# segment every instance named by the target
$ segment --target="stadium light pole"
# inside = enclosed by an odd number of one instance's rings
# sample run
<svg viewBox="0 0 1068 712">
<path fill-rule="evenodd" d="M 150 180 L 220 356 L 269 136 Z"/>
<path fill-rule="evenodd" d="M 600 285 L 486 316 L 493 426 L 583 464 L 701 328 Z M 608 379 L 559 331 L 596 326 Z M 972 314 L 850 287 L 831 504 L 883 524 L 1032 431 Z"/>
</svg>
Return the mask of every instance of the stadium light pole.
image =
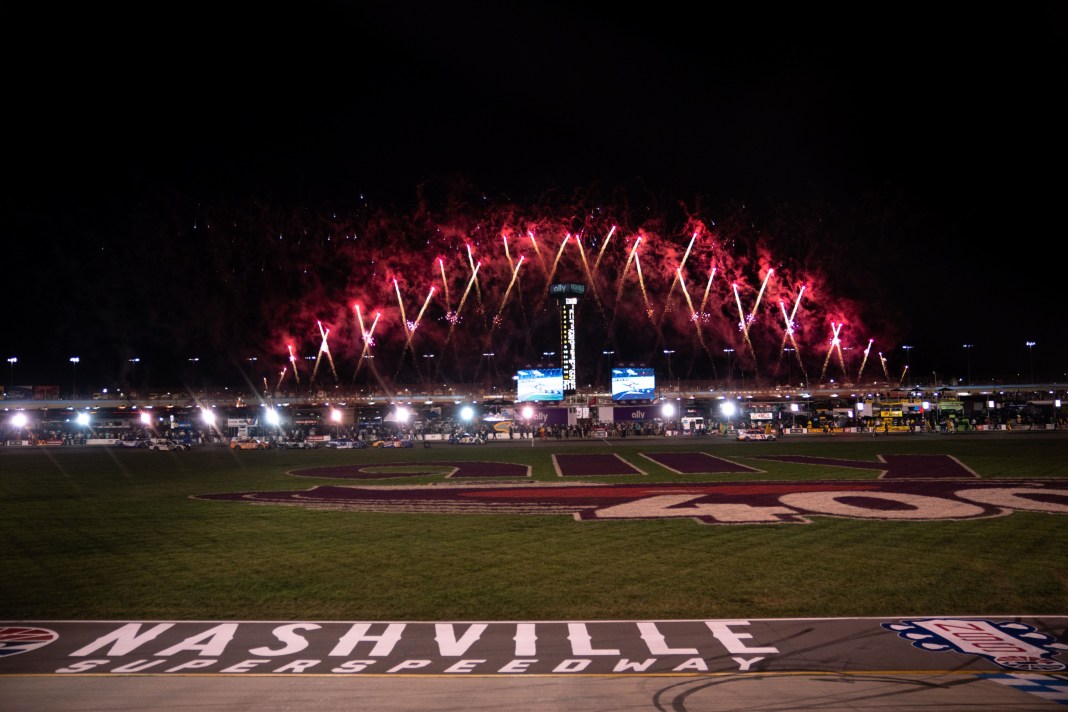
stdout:
<svg viewBox="0 0 1068 712">
<path fill-rule="evenodd" d="M 614 350 L 603 350 L 602 354 L 608 356 L 609 370 L 609 386 L 611 389 L 611 374 L 614 366 L 613 361 Z"/>
<path fill-rule="evenodd" d="M 431 380 L 432 366 L 433 361 L 431 360 L 435 358 L 435 354 L 431 354 L 423 354 L 423 357 L 426 361 L 427 366 L 426 373 L 426 381 L 428 384 Z"/>
<path fill-rule="evenodd" d="M 138 389 L 137 388 L 137 367 L 141 360 L 139 357 L 129 358 L 129 362 L 133 365 L 133 374 L 132 385 L 134 390 Z"/>
<path fill-rule="evenodd" d="M 535 433 L 532 425 L 534 413 L 534 409 L 529 405 L 525 405 L 520 413 L 527 425 L 527 430 L 530 436 L 532 449 L 534 447 Z"/>
<path fill-rule="evenodd" d="M 196 372 L 197 364 L 200 360 L 199 357 L 192 357 L 187 359 L 192 365 L 192 383 L 193 391 L 196 392 Z"/>
<path fill-rule="evenodd" d="M 1029 353 L 1030 377 L 1030 381 L 1033 385 L 1035 383 L 1033 363 L 1033 348 L 1037 343 L 1034 341 L 1027 341 L 1025 345 L 1028 347 Z"/>
<path fill-rule="evenodd" d="M 666 355 L 668 364 L 668 381 L 670 382 L 673 378 L 671 363 L 671 355 L 676 351 L 671 349 L 664 349 L 663 352 Z"/>
<path fill-rule="evenodd" d="M 732 348 L 724 348 L 723 350 L 727 355 L 727 379 L 728 391 L 731 387 L 731 355 L 735 350 Z"/>
<path fill-rule="evenodd" d="M 76 369 L 77 365 L 80 361 L 80 357 L 76 356 L 72 356 L 69 360 L 72 365 L 72 399 L 77 399 L 76 374 Z"/>
<path fill-rule="evenodd" d="M 910 345 L 903 345 L 902 347 L 906 353 L 906 368 L 907 384 L 911 389 L 911 375 L 910 352 L 914 347 Z"/>
<path fill-rule="evenodd" d="M 492 367 L 493 363 L 492 359 L 496 354 L 493 352 L 484 352 L 482 356 L 487 359 L 486 378 L 487 388 L 488 386 L 492 390 L 491 384 L 495 379 L 493 378 Z"/>
<path fill-rule="evenodd" d="M 342 418 L 342 414 L 340 410 L 334 407 L 331 411 L 331 419 L 335 426 L 335 440 L 340 439 L 339 433 L 339 429 Z"/>
<path fill-rule="evenodd" d="M 14 386 L 14 365 L 18 362 L 18 358 L 14 356 L 7 358 L 7 360 L 10 366 L 10 382 L 9 387 L 13 392 Z"/>
<path fill-rule="evenodd" d="M 966 359 L 966 372 L 968 385 L 971 385 L 970 355 L 970 350 L 975 346 L 972 344 L 966 343 L 962 345 L 962 346 L 965 351 Z"/>
</svg>

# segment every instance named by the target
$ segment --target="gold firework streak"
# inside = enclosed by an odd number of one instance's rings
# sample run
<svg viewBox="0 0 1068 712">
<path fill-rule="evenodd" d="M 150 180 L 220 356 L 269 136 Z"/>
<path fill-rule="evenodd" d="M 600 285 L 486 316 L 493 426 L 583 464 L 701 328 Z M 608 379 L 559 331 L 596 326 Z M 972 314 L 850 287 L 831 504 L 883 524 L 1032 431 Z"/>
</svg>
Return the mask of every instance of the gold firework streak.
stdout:
<svg viewBox="0 0 1068 712">
<path fill-rule="evenodd" d="M 317 323 L 322 339 L 320 347 L 316 357 L 315 364 L 311 378 L 309 383 L 314 382 L 320 363 L 322 355 L 325 353 L 329 362 L 336 382 L 337 380 L 337 372 L 331 354 L 329 350 L 327 338 L 329 333 L 329 329 L 324 329 L 320 320 Z"/>
<path fill-rule="evenodd" d="M 593 272 L 596 273 L 609 241 L 616 230 L 616 226 L 612 226 L 600 248 L 597 258 L 594 265 Z"/>
<path fill-rule="evenodd" d="M 442 258 L 439 258 L 439 263 L 443 284 L 443 291 L 446 311 L 448 311 L 450 304 L 448 288 L 448 283 L 446 275 L 444 263 Z"/>
<path fill-rule="evenodd" d="M 647 315 L 652 322 L 653 320 L 653 311 L 652 306 L 649 300 L 640 263 L 640 258 L 637 252 L 637 244 L 636 242 L 634 253 L 634 260 L 640 288 L 642 293 Z"/>
<path fill-rule="evenodd" d="M 442 351 L 448 345 L 455 329 L 455 325 L 459 322 L 461 313 L 468 296 L 477 279 L 478 272 L 481 266 L 480 262 L 474 266 L 474 269 L 458 305 L 456 312 L 456 317 L 454 321 L 450 322 L 449 330 L 442 346 Z"/>
<path fill-rule="evenodd" d="M 661 323 L 671 309 L 670 300 L 677 284 L 681 284 L 685 289 L 685 285 L 682 282 L 682 273 L 697 236 L 697 232 L 695 231 L 687 247 L 683 257 L 677 269 L 664 301 L 664 308 L 661 314 Z M 687 293 L 686 297 L 689 304 L 692 316 L 694 310 L 692 303 Z"/>
<path fill-rule="evenodd" d="M 683 294 L 689 307 L 691 316 L 691 321 L 693 322 L 698 340 L 706 354 L 711 358 L 711 353 L 707 345 L 704 340 L 700 320 L 695 309 L 683 276 L 680 267 L 676 273 L 676 278 L 681 285 Z"/>
<path fill-rule="evenodd" d="M 870 353 L 871 348 L 873 344 L 873 339 L 869 339 L 869 342 L 863 353 L 863 358 L 860 366 L 858 372 L 857 379 L 858 384 L 861 379 L 863 373 Z"/>
<path fill-rule="evenodd" d="M 397 296 L 401 318 L 401 322 L 405 330 L 406 337 L 410 338 L 409 330 L 402 297 L 399 289 L 399 285 L 395 277 L 393 282 Z"/>
<path fill-rule="evenodd" d="M 517 279 L 518 269 L 518 265 L 514 263 L 510 251 L 507 234 L 502 234 L 502 239 L 506 258 L 510 267 L 513 271 L 513 281 L 520 285 L 518 290 L 522 291 L 521 282 Z M 521 299 L 518 303 L 519 309 L 523 319 L 524 328 L 526 327 L 527 321 L 525 306 Z M 500 310 L 494 318 L 496 320 L 500 320 Z M 520 264 L 524 261 L 525 257 L 520 255 Z M 494 328 L 497 326 L 494 323 Z"/>
<path fill-rule="evenodd" d="M 514 267 L 511 279 L 502 299 L 501 303 L 492 321 L 491 333 L 501 321 L 501 315 L 507 303 L 513 287 L 517 280 L 520 267 L 524 262 L 525 257 L 520 257 L 519 261 Z"/>
<path fill-rule="evenodd" d="M 483 325 L 484 329 L 486 327 L 485 318 L 485 311 L 482 299 L 481 290 L 481 286 L 477 279 L 476 273 L 477 273 L 475 262 L 471 250 L 470 244 L 467 244 L 467 250 L 469 261 L 473 276 L 475 278 L 474 285 L 476 297 L 476 301 L 478 306 L 478 312 L 482 317 Z"/>
<path fill-rule="evenodd" d="M 538 304 L 535 313 L 540 312 L 542 306 L 547 298 L 550 285 L 551 285 L 560 260 L 567 243 L 571 239 L 571 235 L 567 234 L 559 247 L 553 260 L 552 266 L 550 270 L 547 274 L 547 278 L 544 290 L 540 296 Z"/>
<path fill-rule="evenodd" d="M 291 363 L 293 370 L 295 380 L 297 385 L 300 385 L 299 372 L 297 368 L 296 357 L 294 353 L 292 345 L 286 345 L 289 353 L 289 359 Z"/>
<path fill-rule="evenodd" d="M 673 280 L 669 288 L 668 293 L 665 298 L 665 301 L 670 298 L 675 288 L 676 284 L 680 284 L 682 280 L 682 272 L 685 267 L 686 262 L 691 252 L 693 244 L 698 234 L 695 232 L 690 241 L 687 247 L 682 260 L 676 270 L 675 278 Z"/>
<path fill-rule="evenodd" d="M 420 323 L 424 313 L 434 294 L 436 289 L 434 286 L 431 286 L 426 298 L 412 325 L 412 326 L 405 344 L 405 349 L 410 348 L 413 337 Z"/>
<path fill-rule="evenodd" d="M 706 306 L 713 280 L 717 270 L 715 266 L 713 266 L 710 272 L 702 298 L 700 305 L 700 311 L 703 317 Z"/>
<path fill-rule="evenodd" d="M 545 264 L 544 257 L 541 252 L 534 234 L 533 231 L 528 231 L 528 235 L 541 265 L 543 272 L 548 277 L 547 268 Z"/>
<path fill-rule="evenodd" d="M 787 339 L 791 342 L 799 366 L 807 382 L 807 377 L 802 360 L 800 350 L 795 338 L 795 319 L 797 311 L 806 287 L 802 284 L 797 298 L 794 303 L 791 313 L 787 315 L 783 301 L 780 301 L 780 308 L 782 312 L 785 324 L 784 329 L 784 335 L 780 349 L 780 359 L 785 350 Z"/>
<path fill-rule="evenodd" d="M 755 357 L 755 352 L 749 337 L 747 319 L 742 306 L 738 289 L 736 284 L 732 284 L 739 315 L 739 322 L 738 327 L 742 334 L 744 342 L 749 348 L 750 353 Z"/>
<path fill-rule="evenodd" d="M 593 294 L 596 305 L 602 317 L 602 321 L 607 325 L 607 318 L 600 300 L 595 281 L 592 272 L 588 263 L 587 258 L 581 239 L 577 236 L 575 240 L 586 275 L 590 290 Z"/>
<path fill-rule="evenodd" d="M 767 274 L 766 274 L 750 314 L 749 322 L 752 323 L 755 319 L 756 313 L 766 288 L 766 286 L 774 271 L 773 268 L 769 268 Z"/>
<path fill-rule="evenodd" d="M 376 314 L 369 331 L 365 327 L 361 310 L 359 305 L 355 305 L 355 309 L 360 329 L 363 344 L 360 356 L 357 363 L 353 378 L 355 380 L 369 354 L 370 348 L 374 342 L 373 334 L 380 317 L 380 312 Z"/>
<path fill-rule="evenodd" d="M 401 369 L 403 365 L 405 355 L 410 352 L 412 356 L 413 364 L 418 372 L 418 363 L 416 362 L 414 350 L 412 343 L 415 334 L 420 324 L 421 319 L 437 287 L 431 286 L 426 298 L 415 319 L 411 324 L 406 324 L 407 328 L 407 335 L 406 339 L 394 378 L 399 377 Z"/>
<path fill-rule="evenodd" d="M 820 381 L 824 382 L 826 376 L 827 368 L 833 353 L 837 350 L 840 357 L 841 355 L 839 333 L 843 325 L 831 322 L 832 336 L 823 364 L 821 372 Z"/>
<path fill-rule="evenodd" d="M 627 259 L 617 281 L 616 290 L 615 307 L 612 314 L 612 320 L 609 328 L 610 332 L 614 326 L 619 310 L 618 306 L 621 301 L 624 282 L 627 271 L 631 263 L 634 259 L 637 248 L 642 238 L 638 236 L 633 247 L 628 255 Z"/>
</svg>

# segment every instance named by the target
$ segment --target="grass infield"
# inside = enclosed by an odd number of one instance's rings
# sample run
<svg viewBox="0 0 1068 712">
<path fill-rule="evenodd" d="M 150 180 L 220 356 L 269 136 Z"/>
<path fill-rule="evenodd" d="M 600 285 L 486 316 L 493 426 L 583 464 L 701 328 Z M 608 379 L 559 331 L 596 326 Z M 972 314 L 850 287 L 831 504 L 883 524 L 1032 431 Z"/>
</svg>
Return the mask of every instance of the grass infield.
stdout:
<svg viewBox="0 0 1068 712">
<path fill-rule="evenodd" d="M 821 436 L 742 444 L 721 439 L 511 443 L 463 446 L 441 443 L 410 449 L 236 451 L 207 446 L 184 453 L 92 447 L 0 448 L 0 620 L 569 620 L 974 615 L 1068 615 L 1068 514 L 1025 512 L 967 521 L 883 521 L 816 516 L 807 524 L 707 525 L 690 519 L 583 521 L 561 514 L 359 512 L 196 499 L 203 494 L 303 490 L 318 486 L 442 488 L 442 467 L 424 467 L 419 475 L 359 480 L 293 476 L 295 469 L 360 464 L 492 461 L 530 466 L 530 481 L 562 483 L 551 454 L 615 454 L 645 474 L 571 478 L 591 483 L 744 482 L 877 479 L 878 471 L 759 460 L 758 455 L 800 455 L 871 461 L 888 454 L 945 454 L 987 479 L 1068 479 L 1068 436 L 1058 433 L 988 433 L 963 436 L 923 434 L 879 437 Z M 678 475 L 641 454 L 702 451 L 758 471 Z"/>
</svg>

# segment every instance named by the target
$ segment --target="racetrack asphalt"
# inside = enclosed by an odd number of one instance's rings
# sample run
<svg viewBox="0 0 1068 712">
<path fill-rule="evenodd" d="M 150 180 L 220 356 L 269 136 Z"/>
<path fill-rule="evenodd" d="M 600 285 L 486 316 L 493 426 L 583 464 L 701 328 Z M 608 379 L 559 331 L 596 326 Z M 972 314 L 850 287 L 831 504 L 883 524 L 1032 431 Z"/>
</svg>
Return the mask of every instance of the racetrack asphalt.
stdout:
<svg viewBox="0 0 1068 712">
<path fill-rule="evenodd" d="M 463 710 L 650 710 L 680 712 L 739 710 L 885 710 L 958 712 L 962 710 L 1049 710 L 1068 705 L 1068 678 L 1062 658 L 1068 655 L 1068 616 L 972 618 L 947 616 L 915 619 L 782 619 L 689 621 L 389 622 L 28 622 L 0 625 L 0 708 L 7 712 L 87 712 L 123 710 L 221 710 L 247 712 L 294 710 L 458 711 Z"/>
<path fill-rule="evenodd" d="M 212 711 L 253 712 L 373 710 L 379 712 L 498 712 L 505 710 L 528 712 L 624 712 L 634 710 L 665 712 L 856 712 L 861 709 L 906 712 L 958 712 L 974 710 L 1009 712 L 1065 710 L 1068 680 L 1061 680 L 1061 692 L 1042 695 L 975 675 L 879 672 L 870 674 L 782 675 L 753 673 L 690 677 L 683 679 L 660 677 L 603 678 L 574 676 L 432 678 L 330 677 L 201 678 L 187 677 L 26 677 L 0 678 L 0 706 L 7 712 L 92 712 L 128 710 L 168 712 Z"/>
</svg>

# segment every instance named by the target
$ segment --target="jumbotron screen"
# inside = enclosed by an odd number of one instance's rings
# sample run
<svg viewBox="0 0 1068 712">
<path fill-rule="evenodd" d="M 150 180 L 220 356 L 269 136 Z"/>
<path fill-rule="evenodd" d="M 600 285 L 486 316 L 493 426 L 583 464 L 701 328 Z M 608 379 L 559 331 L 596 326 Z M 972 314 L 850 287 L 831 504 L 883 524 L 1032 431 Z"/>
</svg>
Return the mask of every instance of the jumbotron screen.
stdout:
<svg viewBox="0 0 1068 712">
<path fill-rule="evenodd" d="M 622 402 L 651 400 L 655 399 L 656 387 L 655 371 L 651 368 L 613 368 L 611 372 L 611 378 L 612 400 Z"/>
<path fill-rule="evenodd" d="M 523 402 L 536 401 L 562 401 L 564 397 L 563 368 L 546 368 L 544 369 L 529 369 L 517 371 L 517 401 Z"/>
</svg>

